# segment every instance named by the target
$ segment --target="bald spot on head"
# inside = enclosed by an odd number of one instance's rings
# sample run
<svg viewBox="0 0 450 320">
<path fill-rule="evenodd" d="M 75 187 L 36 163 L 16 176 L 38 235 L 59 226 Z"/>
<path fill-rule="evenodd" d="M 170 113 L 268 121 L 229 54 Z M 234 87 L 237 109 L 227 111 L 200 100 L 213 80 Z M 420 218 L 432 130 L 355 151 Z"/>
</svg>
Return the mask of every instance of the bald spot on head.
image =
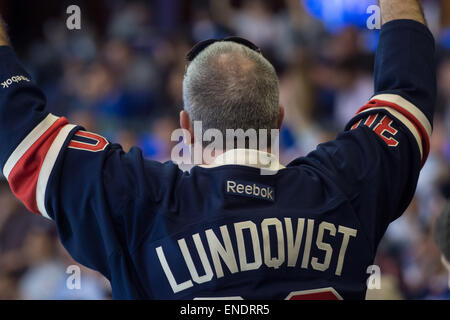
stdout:
<svg viewBox="0 0 450 320">
<path fill-rule="evenodd" d="M 212 128 L 221 130 L 224 134 L 226 129 L 268 129 L 276 129 L 279 115 L 279 102 L 278 79 L 273 66 L 260 54 L 242 45 L 229 42 L 219 42 L 212 45 L 199 54 L 188 67 L 183 84 L 183 96 L 185 107 L 192 121 L 202 121 L 203 130 Z"/>
</svg>

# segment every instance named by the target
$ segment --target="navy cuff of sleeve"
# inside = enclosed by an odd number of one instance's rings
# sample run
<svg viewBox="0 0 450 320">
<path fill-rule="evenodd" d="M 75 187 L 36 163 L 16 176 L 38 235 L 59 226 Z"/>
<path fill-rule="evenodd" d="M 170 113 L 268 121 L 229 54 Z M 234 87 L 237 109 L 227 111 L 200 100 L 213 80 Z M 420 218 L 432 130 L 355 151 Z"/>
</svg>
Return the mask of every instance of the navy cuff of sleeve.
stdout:
<svg viewBox="0 0 450 320">
<path fill-rule="evenodd" d="M 434 48 L 435 44 L 435 40 L 433 35 L 427 26 L 417 21 L 408 19 L 400 19 L 396 20 L 393 20 L 384 24 L 381 29 L 381 33 L 380 36 L 387 32 L 395 32 L 405 28 L 413 30 L 424 35 L 428 40 L 432 42 Z"/>
</svg>

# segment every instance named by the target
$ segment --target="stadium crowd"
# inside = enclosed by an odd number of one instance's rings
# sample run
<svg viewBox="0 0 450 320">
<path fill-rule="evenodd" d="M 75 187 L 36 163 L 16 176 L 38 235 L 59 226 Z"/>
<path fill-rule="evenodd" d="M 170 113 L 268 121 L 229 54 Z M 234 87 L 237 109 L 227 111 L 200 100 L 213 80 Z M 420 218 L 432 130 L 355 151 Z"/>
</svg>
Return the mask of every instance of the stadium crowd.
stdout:
<svg viewBox="0 0 450 320">
<path fill-rule="evenodd" d="M 178 114 L 182 109 L 182 82 L 186 64 L 185 55 L 193 44 L 203 39 L 239 35 L 256 43 L 276 68 L 280 78 L 281 102 L 286 110 L 285 125 L 281 133 L 281 159 L 285 163 L 314 149 L 317 144 L 333 139 L 357 110 L 366 103 L 373 93 L 372 73 L 377 31 L 348 25 L 332 31 L 306 11 L 304 4 L 308 1 L 292 0 L 277 1 L 247 0 L 238 1 L 224 0 L 187 1 L 180 0 L 147 1 L 98 1 L 102 14 L 97 17 L 83 13 L 89 9 L 89 1 L 81 2 L 82 30 L 68 30 L 65 25 L 66 13 L 62 5 L 60 15 L 46 19 L 24 46 L 22 33 L 14 28 L 21 19 L 10 6 L 4 17 L 11 27 L 12 41 L 28 69 L 47 96 L 48 107 L 52 113 L 66 116 L 70 122 L 82 125 L 86 130 L 100 133 L 112 141 L 120 143 L 126 151 L 132 146 L 139 146 L 146 157 L 161 161 L 169 161 L 172 145 L 170 135 L 178 126 Z M 450 299 L 448 274 L 440 262 L 440 253 L 433 239 L 433 224 L 450 193 L 450 28 L 446 30 L 445 21 L 449 13 L 440 1 L 430 0 L 425 3 L 426 14 L 431 16 L 430 26 L 438 41 L 438 74 L 439 96 L 430 157 L 422 172 L 414 200 L 403 216 L 390 226 L 380 246 L 376 262 L 381 271 L 381 289 L 368 290 L 368 299 Z M 98 274 L 81 266 L 81 289 L 70 290 L 67 285 L 72 273 L 67 273 L 67 266 L 76 265 L 59 243 L 55 229 L 51 222 L 29 213 L 12 195 L 5 180 L 0 179 L 0 299 L 109 299 L 110 293 L 108 281 Z"/>
</svg>

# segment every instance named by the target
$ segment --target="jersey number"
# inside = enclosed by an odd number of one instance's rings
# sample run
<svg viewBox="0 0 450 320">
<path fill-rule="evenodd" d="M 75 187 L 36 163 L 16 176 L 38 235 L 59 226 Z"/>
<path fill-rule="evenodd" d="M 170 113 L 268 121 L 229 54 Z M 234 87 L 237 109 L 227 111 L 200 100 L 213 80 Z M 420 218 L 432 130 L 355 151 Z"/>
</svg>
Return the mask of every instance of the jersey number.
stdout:
<svg viewBox="0 0 450 320">
<path fill-rule="evenodd" d="M 307 290 L 291 292 L 285 299 L 286 300 L 343 300 L 343 299 L 337 292 L 334 288 L 329 287 L 327 288 L 315 289 L 311 290 Z"/>
<path fill-rule="evenodd" d="M 290 293 L 284 300 L 344 300 L 335 289 L 331 287 L 326 288 L 314 289 L 310 290 L 296 291 Z M 194 298 L 194 300 L 245 300 L 239 296 L 233 296 L 235 297 L 230 297 L 200 298 Z"/>
</svg>

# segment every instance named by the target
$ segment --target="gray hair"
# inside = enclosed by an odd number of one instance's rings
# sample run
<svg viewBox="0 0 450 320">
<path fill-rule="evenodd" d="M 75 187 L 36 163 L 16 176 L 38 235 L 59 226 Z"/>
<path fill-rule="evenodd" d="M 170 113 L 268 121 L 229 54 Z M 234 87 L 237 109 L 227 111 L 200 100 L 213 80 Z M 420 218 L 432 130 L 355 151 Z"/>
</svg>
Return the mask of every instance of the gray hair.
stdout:
<svg viewBox="0 0 450 320">
<path fill-rule="evenodd" d="M 183 95 L 184 107 L 192 121 L 202 121 L 202 127 L 204 131 L 210 129 L 218 129 L 226 137 L 226 129 L 241 129 L 245 131 L 251 129 L 257 130 L 266 129 L 268 133 L 270 147 L 270 135 L 271 129 L 277 129 L 279 114 L 279 84 L 277 74 L 271 63 L 260 54 L 240 44 L 229 42 L 216 42 L 205 49 L 192 61 L 186 71 L 183 83 Z"/>
</svg>

